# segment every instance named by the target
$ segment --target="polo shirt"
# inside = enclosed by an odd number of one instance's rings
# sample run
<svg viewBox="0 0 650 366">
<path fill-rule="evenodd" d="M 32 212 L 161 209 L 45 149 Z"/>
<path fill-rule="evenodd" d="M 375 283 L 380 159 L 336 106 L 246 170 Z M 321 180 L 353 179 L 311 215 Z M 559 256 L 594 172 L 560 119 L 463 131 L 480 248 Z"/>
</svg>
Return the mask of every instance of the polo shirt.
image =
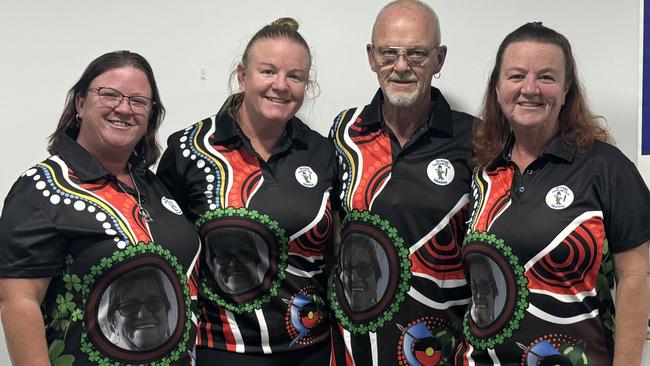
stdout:
<svg viewBox="0 0 650 366">
<path fill-rule="evenodd" d="M 204 242 L 204 250 L 196 277 L 200 310 L 197 343 L 199 347 L 242 353 L 266 354 L 300 349 L 329 340 L 329 322 L 324 311 L 328 251 L 331 247 L 332 209 L 338 205 L 331 195 L 335 180 L 335 162 L 331 143 L 296 118 L 289 119 L 284 135 L 266 162 L 257 154 L 231 114 L 227 111 L 205 119 L 171 135 L 157 172 L 195 224 Z"/>
<path fill-rule="evenodd" d="M 614 282 L 613 255 L 634 248 L 650 239 L 650 194 L 635 166 L 616 147 L 597 141 L 582 155 L 556 136 L 541 155 L 522 173 L 509 157 L 515 139 L 511 137 L 501 157 L 486 168 L 474 173 L 472 185 L 472 215 L 463 249 L 474 301 L 464 317 L 464 333 L 467 339 L 458 354 L 457 364 L 493 365 L 536 364 L 542 357 L 568 360 L 574 365 L 610 365 L 613 358 L 613 334 L 615 327 L 615 315 L 611 292 Z"/>
<path fill-rule="evenodd" d="M 431 114 L 402 148 L 384 122 L 382 112 L 383 95 L 380 89 L 369 105 L 345 110 L 336 117 L 330 136 L 335 143 L 340 175 L 341 201 L 345 216 L 342 225 L 342 242 L 337 268 L 330 285 L 330 304 L 337 322 L 333 332 L 333 365 L 397 365 L 434 364 L 451 361 L 461 334 L 460 322 L 470 296 L 462 267 L 461 244 L 465 233 L 469 196 L 472 116 L 452 110 L 439 90 L 431 87 Z"/>
<path fill-rule="evenodd" d="M 0 278 L 51 278 L 42 307 L 50 359 L 54 364 L 95 365 L 142 365 L 147 364 L 186 365 L 190 362 L 195 336 L 188 279 L 199 252 L 200 242 L 193 228 L 167 190 L 152 172 L 142 166 L 133 165 L 132 172 L 144 208 L 154 220 L 146 222 L 137 207 L 138 193 L 125 185 L 120 188 L 116 177 L 107 171 L 95 158 L 76 142 L 72 135 L 63 135 L 56 154 L 26 170 L 13 185 L 5 201 L 0 223 Z"/>
</svg>

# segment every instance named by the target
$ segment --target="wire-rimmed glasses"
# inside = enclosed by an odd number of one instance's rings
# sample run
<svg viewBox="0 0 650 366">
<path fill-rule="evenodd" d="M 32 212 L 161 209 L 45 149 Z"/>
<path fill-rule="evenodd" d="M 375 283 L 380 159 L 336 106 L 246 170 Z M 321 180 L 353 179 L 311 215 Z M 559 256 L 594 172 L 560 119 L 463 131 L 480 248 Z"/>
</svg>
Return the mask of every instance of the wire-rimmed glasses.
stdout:
<svg viewBox="0 0 650 366">
<path fill-rule="evenodd" d="M 391 46 L 381 47 L 370 44 L 367 46 L 372 53 L 375 60 L 379 65 L 381 67 L 388 67 L 393 65 L 398 61 L 401 56 L 404 56 L 406 61 L 412 67 L 423 67 L 430 58 L 432 54 L 436 52 L 436 51 L 443 46 L 437 46 L 430 49 L 417 47 L 397 47 Z"/>
<path fill-rule="evenodd" d="M 89 88 L 88 91 L 94 91 L 98 96 L 99 102 L 103 105 L 110 108 L 116 108 L 121 103 L 123 99 L 127 99 L 130 108 L 133 113 L 145 115 L 150 111 L 155 102 L 150 98 L 142 96 L 128 96 L 112 88 L 106 87 L 100 87 L 96 88 Z"/>
</svg>

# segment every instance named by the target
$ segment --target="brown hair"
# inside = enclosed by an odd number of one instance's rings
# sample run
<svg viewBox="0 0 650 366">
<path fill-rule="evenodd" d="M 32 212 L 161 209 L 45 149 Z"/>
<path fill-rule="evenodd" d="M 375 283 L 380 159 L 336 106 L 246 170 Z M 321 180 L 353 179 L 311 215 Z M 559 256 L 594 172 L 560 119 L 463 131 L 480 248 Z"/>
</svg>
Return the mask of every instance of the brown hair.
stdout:
<svg viewBox="0 0 650 366">
<path fill-rule="evenodd" d="M 126 50 L 105 53 L 92 61 L 86 68 L 79 79 L 68 92 L 64 109 L 61 115 L 55 132 L 49 136 L 48 149 L 49 154 L 55 155 L 59 153 L 58 148 L 61 136 L 71 129 L 76 129 L 75 133 L 79 133 L 76 118 L 77 113 L 76 106 L 76 98 L 85 96 L 92 81 L 97 77 L 110 70 L 123 67 L 130 66 L 140 70 L 146 75 L 152 91 L 152 98 L 153 104 L 150 111 L 146 134 L 136 146 L 134 152 L 146 167 L 153 165 L 160 155 L 161 150 L 156 140 L 156 134 L 165 114 L 165 109 L 162 103 L 152 69 L 146 59 L 140 55 Z"/>
<path fill-rule="evenodd" d="M 584 153 L 595 140 L 606 142 L 613 142 L 608 132 L 602 125 L 604 118 L 593 114 L 588 107 L 583 88 L 578 77 L 576 66 L 569 41 L 561 34 L 543 25 L 539 22 L 531 22 L 523 25 L 505 37 L 498 50 L 495 63 L 487 87 L 480 116 L 482 120 L 477 121 L 474 127 L 473 145 L 475 154 L 472 160 L 474 166 L 481 168 L 492 162 L 500 155 L 511 132 L 510 125 L 501 109 L 496 93 L 504 52 L 510 44 L 518 42 L 533 42 L 556 45 L 562 50 L 565 61 L 565 70 L 567 91 L 564 104 L 559 112 L 559 133 L 563 143 L 568 146 L 575 147 L 578 153 Z"/>
</svg>

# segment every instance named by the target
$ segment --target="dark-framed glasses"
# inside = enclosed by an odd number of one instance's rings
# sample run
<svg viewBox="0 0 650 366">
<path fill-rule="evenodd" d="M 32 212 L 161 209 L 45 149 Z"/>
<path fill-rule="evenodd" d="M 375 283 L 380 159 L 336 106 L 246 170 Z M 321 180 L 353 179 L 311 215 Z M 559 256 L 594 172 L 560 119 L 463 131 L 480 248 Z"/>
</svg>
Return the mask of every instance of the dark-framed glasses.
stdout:
<svg viewBox="0 0 650 366">
<path fill-rule="evenodd" d="M 121 103 L 123 99 L 127 99 L 130 109 L 137 114 L 147 114 L 155 103 L 152 99 L 142 96 L 127 96 L 112 88 L 106 87 L 99 87 L 97 88 L 89 88 L 88 91 L 94 91 L 98 96 L 99 102 L 103 105 L 110 108 L 116 108 Z"/>
<path fill-rule="evenodd" d="M 391 46 L 381 47 L 370 44 L 367 46 L 371 49 L 374 58 L 380 67 L 388 67 L 393 65 L 398 61 L 401 56 L 404 56 L 406 61 L 412 67 L 422 67 L 430 58 L 433 53 L 443 46 L 438 46 L 430 49 L 415 47 L 395 47 Z"/>
<path fill-rule="evenodd" d="M 477 293 L 479 293 L 484 296 L 490 295 L 492 293 L 493 289 L 496 285 L 488 280 L 486 279 L 482 279 L 477 281 L 473 280 L 471 282 L 471 288 L 472 292 Z"/>
<path fill-rule="evenodd" d="M 141 302 L 139 301 L 129 301 L 121 303 L 118 305 L 117 309 L 120 314 L 125 317 L 131 317 L 138 313 L 143 305 L 149 313 L 154 313 L 159 311 L 163 308 L 164 304 L 162 297 L 158 296 L 152 296 Z"/>
<path fill-rule="evenodd" d="M 254 263 L 258 261 L 258 256 L 256 253 L 246 250 L 240 250 L 236 253 L 232 253 L 225 251 L 218 251 L 214 254 L 213 258 L 216 262 L 218 264 L 222 266 L 228 265 L 233 260 L 241 264 L 244 263 Z"/>
<path fill-rule="evenodd" d="M 375 269 L 371 263 L 365 262 L 360 262 L 353 264 L 345 264 L 340 267 L 343 274 L 351 278 L 353 272 L 355 272 L 359 277 L 366 278 L 370 277 L 375 275 Z"/>
</svg>

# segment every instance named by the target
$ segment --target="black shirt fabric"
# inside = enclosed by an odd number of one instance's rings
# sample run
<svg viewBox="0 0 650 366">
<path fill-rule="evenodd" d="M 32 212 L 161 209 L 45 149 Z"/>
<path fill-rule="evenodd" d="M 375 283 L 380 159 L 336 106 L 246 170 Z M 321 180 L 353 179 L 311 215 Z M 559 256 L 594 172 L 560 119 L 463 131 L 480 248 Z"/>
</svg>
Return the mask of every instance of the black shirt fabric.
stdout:
<svg viewBox="0 0 650 366">
<path fill-rule="evenodd" d="M 199 252 L 200 243 L 195 231 L 167 190 L 155 175 L 146 168 L 133 166 L 132 171 L 144 209 L 154 218 L 150 223 L 144 220 L 137 205 L 138 193 L 126 185 L 122 185 L 90 154 L 66 134 L 61 140 L 58 155 L 50 157 L 25 171 L 15 183 L 5 201 L 0 224 L 0 278 L 51 278 L 42 307 L 50 358 L 53 364 L 90 365 L 186 365 L 190 362 L 195 336 L 188 279 Z"/>
<path fill-rule="evenodd" d="M 190 126 L 170 136 L 157 173 L 196 224 L 204 243 L 204 250 L 199 270 L 195 276 L 200 311 L 197 342 L 199 347 L 242 353 L 267 354 L 301 349 L 329 340 L 329 321 L 324 307 L 326 298 L 327 254 L 331 248 L 332 212 L 339 205 L 330 196 L 335 180 L 335 163 L 332 144 L 295 117 L 289 120 L 284 134 L 267 162 L 258 156 L 230 113 L 226 111 Z"/>
<path fill-rule="evenodd" d="M 613 255 L 633 248 L 650 240 L 650 194 L 635 166 L 616 147 L 597 141 L 583 155 L 564 145 L 559 137 L 555 137 L 543 153 L 522 173 L 509 157 L 514 141 L 512 137 L 499 160 L 474 175 L 472 185 L 472 212 L 468 235 L 465 239 L 463 251 L 472 289 L 473 303 L 465 315 L 464 330 L 467 340 L 458 354 L 458 364 L 492 365 L 498 362 L 503 365 L 538 364 L 541 358 L 556 358 L 557 364 L 588 365 L 611 365 L 613 356 L 614 309 L 611 293 L 614 282 Z"/>
<path fill-rule="evenodd" d="M 452 361 L 461 333 L 460 322 L 470 295 L 462 268 L 461 244 L 465 232 L 469 198 L 472 116 L 452 110 L 439 90 L 431 87 L 431 114 L 402 148 L 384 122 L 382 112 L 383 95 L 380 89 L 368 106 L 345 110 L 336 118 L 330 136 L 335 143 L 340 174 L 341 200 L 345 215 L 342 226 L 342 243 L 336 272 L 332 277 L 330 288 L 330 303 L 337 321 L 333 334 L 333 362 L 338 365 L 406 365 L 447 363 Z"/>
</svg>

